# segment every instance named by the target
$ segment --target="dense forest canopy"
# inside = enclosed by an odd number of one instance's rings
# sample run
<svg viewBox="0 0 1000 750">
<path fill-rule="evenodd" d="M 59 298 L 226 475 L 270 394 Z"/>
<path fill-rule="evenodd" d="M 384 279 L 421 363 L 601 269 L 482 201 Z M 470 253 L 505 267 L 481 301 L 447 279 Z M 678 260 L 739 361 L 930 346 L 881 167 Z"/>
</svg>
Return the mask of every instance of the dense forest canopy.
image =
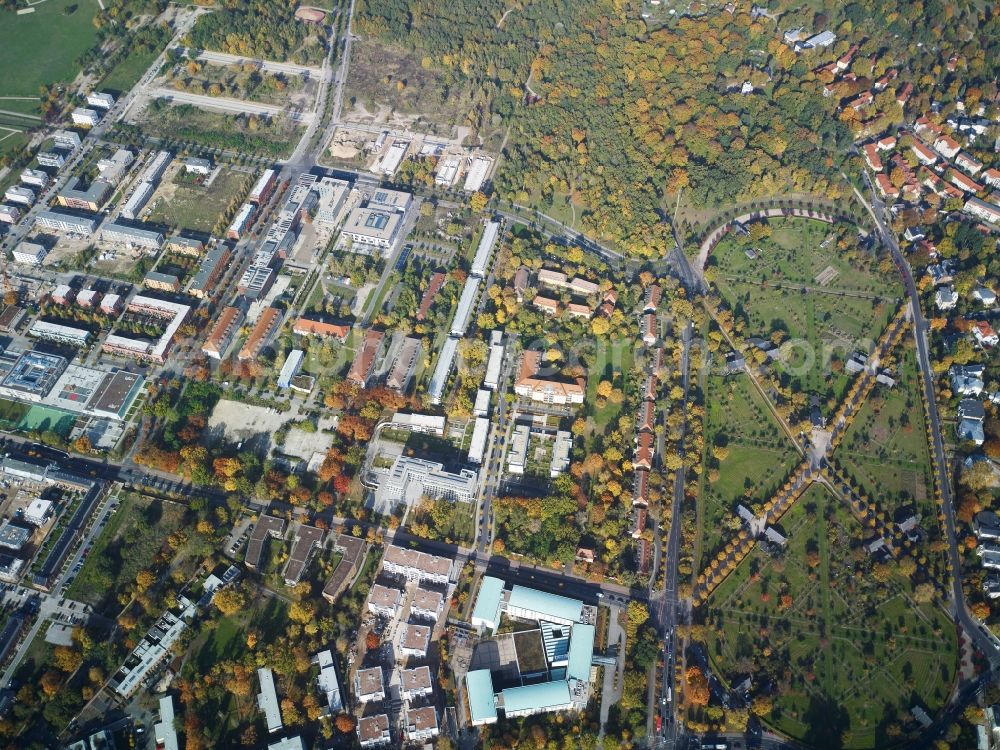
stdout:
<svg viewBox="0 0 1000 750">
<path fill-rule="evenodd" d="M 294 19 L 295 5 L 267 0 L 225 0 L 222 8 L 200 17 L 190 33 L 187 42 L 189 46 L 199 49 L 206 49 L 276 61 L 289 61 L 301 64 L 317 64 L 322 61 L 324 48 L 320 39 L 314 32 L 314 28 Z"/>
<path fill-rule="evenodd" d="M 507 200 L 545 205 L 571 198 L 582 215 L 585 230 L 639 255 L 660 255 L 670 229 L 661 218 L 670 199 L 680 190 L 695 205 L 713 205 L 768 196 L 807 193 L 837 198 L 846 190 L 840 174 L 860 124 L 837 113 L 838 98 L 823 97 L 824 78 L 815 70 L 858 44 L 866 75 L 882 74 L 892 66 L 915 87 L 913 105 L 923 107 L 933 99 L 953 99 L 975 84 L 988 102 L 995 93 L 997 22 L 970 2 L 897 4 L 878 0 L 772 10 L 775 18 L 751 16 L 749 2 L 731 13 L 715 7 L 700 17 L 669 17 L 661 27 L 642 21 L 640 4 L 610 0 L 571 4 L 555 0 L 508 6 L 503 0 L 361 1 L 357 27 L 363 33 L 419 51 L 425 63 L 482 92 L 478 111 L 469 113 L 470 125 L 505 123 L 511 129 L 494 188 Z M 829 29 L 838 35 L 834 46 L 797 54 L 782 41 L 782 32 L 800 26 L 810 33 Z M 902 121 L 903 115 L 892 87 L 882 94 L 878 127 Z M 961 57 L 960 71 L 950 73 L 943 63 L 953 54 Z M 740 93 L 747 81 L 753 93 Z"/>
</svg>

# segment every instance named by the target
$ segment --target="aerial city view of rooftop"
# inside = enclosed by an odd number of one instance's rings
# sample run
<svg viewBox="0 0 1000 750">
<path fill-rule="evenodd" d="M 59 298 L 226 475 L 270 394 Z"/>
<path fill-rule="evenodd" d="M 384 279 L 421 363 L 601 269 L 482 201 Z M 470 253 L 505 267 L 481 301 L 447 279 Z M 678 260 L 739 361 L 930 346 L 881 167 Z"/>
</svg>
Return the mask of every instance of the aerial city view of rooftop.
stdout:
<svg viewBox="0 0 1000 750">
<path fill-rule="evenodd" d="M 590 0 L 315 0 L 0 0 L 0 750 L 1000 750 L 1000 11 L 980 0 Z"/>
</svg>

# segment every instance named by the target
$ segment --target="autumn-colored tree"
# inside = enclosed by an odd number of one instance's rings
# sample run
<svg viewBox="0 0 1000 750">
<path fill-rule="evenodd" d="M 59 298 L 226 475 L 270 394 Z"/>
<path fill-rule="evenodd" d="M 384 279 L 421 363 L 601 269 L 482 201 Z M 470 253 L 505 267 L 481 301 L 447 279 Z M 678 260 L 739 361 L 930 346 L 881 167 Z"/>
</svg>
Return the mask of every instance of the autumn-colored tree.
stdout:
<svg viewBox="0 0 1000 750">
<path fill-rule="evenodd" d="M 63 679 L 63 675 L 57 671 L 51 670 L 47 670 L 41 677 L 39 684 L 44 695 L 49 698 L 54 697 L 59 691 L 62 685 Z"/>
<path fill-rule="evenodd" d="M 708 681 L 701 669 L 696 666 L 691 666 L 685 674 L 686 686 L 685 694 L 687 699 L 691 704 L 699 706 L 705 706 L 708 704 L 710 693 Z"/>
<path fill-rule="evenodd" d="M 769 696 L 763 695 L 755 697 L 751 705 L 751 709 L 754 714 L 760 717 L 765 717 L 771 713 L 773 706 L 772 700 Z"/>
<path fill-rule="evenodd" d="M 154 573 L 147 569 L 139 572 L 136 577 L 136 584 L 139 592 L 143 592 L 149 589 L 156 582 L 156 577 Z"/>
<path fill-rule="evenodd" d="M 234 587 L 229 587 L 216 592 L 213 598 L 213 602 L 220 612 L 226 616 L 231 616 L 239 612 L 245 607 L 247 602 L 245 594 L 238 588 Z"/>
<path fill-rule="evenodd" d="M 989 617 L 991 613 L 990 606 L 984 602 L 978 602 L 970 606 L 971 613 L 982 621 L 986 621 Z"/>
<path fill-rule="evenodd" d="M 355 727 L 355 721 L 353 717 L 345 713 L 341 713 L 336 718 L 334 723 L 338 731 L 344 734 L 347 734 L 353 732 Z"/>
<path fill-rule="evenodd" d="M 69 646 L 57 646 L 53 649 L 52 662 L 55 667 L 60 670 L 67 673 L 72 673 L 76 671 L 82 663 L 83 657 L 77 650 Z"/>
</svg>

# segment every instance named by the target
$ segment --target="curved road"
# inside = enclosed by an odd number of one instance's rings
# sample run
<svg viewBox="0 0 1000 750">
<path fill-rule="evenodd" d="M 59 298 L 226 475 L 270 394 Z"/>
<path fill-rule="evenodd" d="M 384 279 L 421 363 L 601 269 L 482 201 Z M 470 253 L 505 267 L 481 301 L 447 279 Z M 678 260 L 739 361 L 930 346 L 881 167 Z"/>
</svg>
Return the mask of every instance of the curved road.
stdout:
<svg viewBox="0 0 1000 750">
<path fill-rule="evenodd" d="M 928 338 L 929 327 L 921 311 L 919 296 L 910 267 L 901 250 L 893 231 L 886 226 L 887 209 L 884 203 L 878 198 L 866 172 L 865 177 L 872 195 L 870 204 L 855 187 L 856 195 L 872 215 L 883 243 L 889 248 L 902 276 L 911 305 L 918 359 L 932 437 L 935 463 L 945 519 L 945 529 L 949 545 L 949 558 L 952 569 L 952 608 L 957 622 L 981 652 L 985 655 L 993 669 L 1000 667 L 1000 650 L 994 637 L 984 632 L 982 624 L 968 611 L 962 586 L 961 557 L 958 547 L 949 469 L 941 432 L 929 353 Z"/>
</svg>

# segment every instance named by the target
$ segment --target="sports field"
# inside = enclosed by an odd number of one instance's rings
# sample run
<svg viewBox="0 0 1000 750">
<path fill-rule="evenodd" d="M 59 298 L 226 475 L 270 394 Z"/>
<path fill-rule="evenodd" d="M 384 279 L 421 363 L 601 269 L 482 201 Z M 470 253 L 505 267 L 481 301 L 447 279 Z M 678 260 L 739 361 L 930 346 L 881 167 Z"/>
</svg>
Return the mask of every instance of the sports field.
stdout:
<svg viewBox="0 0 1000 750">
<path fill-rule="evenodd" d="M 89 0 L 47 0 L 34 6 L 34 12 L 22 15 L 6 11 L 0 14 L 0 96 L 38 96 L 40 86 L 47 84 L 72 82 L 79 70 L 76 60 L 94 44 L 98 33 L 92 22 L 98 10 L 98 4 Z M 23 111 L 22 107 L 9 107 L 18 111 Z M 6 108 L 0 98 L 0 109 Z M 33 111 L 38 112 L 36 103 Z"/>
</svg>

